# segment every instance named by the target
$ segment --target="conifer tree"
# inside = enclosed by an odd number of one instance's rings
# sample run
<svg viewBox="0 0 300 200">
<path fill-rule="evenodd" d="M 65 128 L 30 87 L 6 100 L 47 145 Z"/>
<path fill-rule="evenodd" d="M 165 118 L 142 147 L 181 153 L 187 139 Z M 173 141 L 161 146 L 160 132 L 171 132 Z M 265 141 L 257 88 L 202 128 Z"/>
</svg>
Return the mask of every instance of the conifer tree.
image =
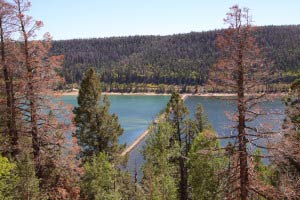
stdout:
<svg viewBox="0 0 300 200">
<path fill-rule="evenodd" d="M 105 153 L 101 152 L 96 156 L 92 156 L 91 161 L 84 164 L 85 173 L 83 177 L 82 184 L 82 194 L 83 198 L 86 198 L 91 200 L 114 199 L 121 199 L 121 194 L 116 190 L 114 185 L 115 181 L 114 179 L 117 175 L 117 171 L 111 163 L 110 163 L 108 158 Z"/>
<path fill-rule="evenodd" d="M 154 200 L 158 199 L 169 200 L 177 199 L 177 189 L 176 180 L 173 174 L 176 168 L 171 161 L 174 157 L 176 157 L 179 150 L 178 145 L 171 145 L 171 138 L 173 134 L 173 128 L 170 123 L 164 122 L 160 122 L 152 127 L 151 129 L 150 135 L 146 142 L 146 146 L 143 152 L 144 157 L 146 162 L 143 168 L 143 172 L 144 176 L 142 182 L 142 186 L 144 190 L 144 195 L 145 199 L 150 200 Z"/>
<path fill-rule="evenodd" d="M 15 190 L 15 195 L 16 199 L 26 199 L 39 200 L 44 198 L 47 196 L 44 194 L 42 194 L 39 187 L 40 181 L 36 176 L 35 169 L 35 164 L 33 160 L 28 152 L 22 152 L 18 161 L 16 165 L 16 172 L 20 178 L 19 178 L 17 186 Z"/>
<path fill-rule="evenodd" d="M 31 4 L 28 0 L 12 0 L 13 12 L 16 18 L 15 28 L 20 37 L 15 51 L 16 57 L 16 63 L 21 66 L 19 78 L 19 88 L 20 92 L 19 97 L 21 103 L 18 107 L 22 114 L 20 127 L 23 135 L 31 139 L 30 144 L 32 149 L 28 152 L 32 152 L 35 165 L 35 169 L 36 175 L 39 179 L 43 180 L 48 178 L 44 171 L 48 167 L 46 163 L 49 157 L 59 157 L 56 151 L 51 151 L 54 149 L 61 149 L 66 147 L 64 143 L 64 132 L 70 127 L 60 120 L 57 120 L 57 116 L 67 117 L 63 111 L 68 108 L 62 107 L 60 103 L 56 104 L 53 103 L 53 87 L 59 79 L 57 71 L 60 67 L 62 62 L 62 56 L 50 56 L 49 51 L 51 47 L 51 37 L 48 33 L 44 35 L 44 40 L 36 40 L 36 31 L 43 26 L 43 22 L 34 20 L 26 14 L 29 11 Z M 40 181 L 40 188 L 42 186 L 45 181 Z M 28 143 L 23 146 L 29 147 Z"/>
<path fill-rule="evenodd" d="M 195 115 L 195 121 L 197 128 L 198 133 L 200 133 L 206 129 L 212 129 L 211 124 L 209 122 L 207 115 L 204 114 L 203 108 L 201 104 L 200 103 L 197 107 L 197 109 Z"/>
<path fill-rule="evenodd" d="M 255 86 L 265 85 L 272 79 L 273 73 L 269 63 L 265 61 L 259 48 L 255 41 L 253 31 L 252 20 L 248 8 L 241 8 L 237 5 L 230 7 L 230 12 L 226 14 L 225 22 L 230 26 L 225 30 L 223 34 L 217 37 L 216 44 L 220 51 L 218 60 L 210 72 L 210 84 L 224 87 L 229 91 L 236 94 L 235 102 L 237 111 L 234 113 L 228 113 L 229 119 L 235 123 L 233 127 L 234 131 L 231 135 L 222 138 L 231 139 L 237 141 L 233 144 L 235 149 L 234 154 L 231 158 L 235 159 L 231 166 L 233 168 L 230 176 L 228 182 L 232 187 L 231 192 L 235 197 L 244 200 L 251 199 L 252 195 L 264 195 L 269 195 L 263 191 L 264 185 L 259 185 L 254 174 L 252 169 L 253 165 L 251 157 L 254 157 L 253 149 L 258 148 L 262 148 L 266 149 L 265 141 L 269 138 L 273 137 L 277 133 L 268 126 L 253 126 L 253 122 L 262 116 L 264 116 L 271 113 L 262 108 L 261 103 L 268 101 L 268 97 L 266 93 L 256 94 Z"/>
<path fill-rule="evenodd" d="M 186 158 L 187 158 L 189 150 L 188 147 L 190 146 L 189 142 L 193 141 L 189 138 L 190 134 L 186 134 L 185 130 L 185 118 L 188 114 L 188 110 L 184 104 L 183 100 L 181 98 L 179 93 L 174 92 L 171 97 L 167 105 L 166 112 L 167 117 L 167 121 L 172 125 L 173 129 L 173 133 L 171 138 L 171 142 L 179 144 L 179 151 L 178 156 L 175 160 L 175 162 L 178 166 L 179 181 L 179 195 L 181 200 L 186 200 L 188 197 L 188 171 Z"/>
<path fill-rule="evenodd" d="M 2 120 L 6 125 L 3 131 L 4 135 L 7 137 L 9 145 L 6 146 L 4 154 L 10 153 L 14 158 L 18 154 L 20 150 L 18 145 L 19 141 L 19 131 L 17 128 L 17 104 L 15 95 L 16 91 L 14 78 L 16 69 L 14 65 L 9 61 L 13 59 L 12 45 L 11 38 L 11 33 L 15 27 L 11 24 L 14 24 L 16 18 L 13 11 L 13 5 L 6 1 L 2 0 L 0 2 L 0 62 L 0 66 L 3 73 L 3 79 L 5 87 L 5 90 L 4 94 L 6 98 L 5 107 L 6 118 Z"/>
<path fill-rule="evenodd" d="M 253 169 L 255 173 L 259 180 L 264 182 L 267 184 L 272 184 L 274 173 L 275 172 L 274 167 L 272 164 L 267 164 L 263 161 L 262 156 L 263 158 L 262 153 L 260 149 L 256 149 L 255 153 L 254 151 L 253 165 L 254 165 Z"/>
<path fill-rule="evenodd" d="M 95 155 L 91 157 L 89 161 L 85 163 L 83 167 L 84 169 L 84 174 L 82 178 L 81 185 L 82 190 L 81 193 L 81 197 L 85 199 L 97 200 L 108 199 L 120 199 L 129 200 L 136 199 L 136 195 L 134 191 L 134 186 L 131 180 L 132 177 L 126 172 L 122 171 L 118 168 L 116 168 L 114 164 L 110 161 L 108 156 L 105 153 L 101 152 L 97 156 Z"/>
<path fill-rule="evenodd" d="M 116 159 L 119 155 L 123 147 L 118 144 L 118 139 L 121 134 L 122 136 L 123 130 L 118 122 L 118 118 L 115 114 L 111 115 L 109 112 L 110 105 L 107 97 L 101 98 L 101 86 L 99 81 L 99 77 L 94 69 L 88 69 L 85 74 L 80 87 L 78 99 L 78 107 L 75 107 L 74 112 L 75 116 L 74 120 L 77 127 L 76 133 L 75 134 L 78 139 L 79 144 L 82 148 L 82 156 L 86 158 L 97 155 L 101 152 L 106 153 L 109 157 L 110 161 Z"/>
<path fill-rule="evenodd" d="M 206 115 L 205 115 L 201 104 L 199 104 L 196 111 L 195 116 L 193 123 L 196 127 L 195 131 L 194 136 L 188 156 L 189 160 L 188 161 L 189 171 L 188 176 L 190 189 L 190 195 L 191 199 L 199 200 L 202 199 L 221 199 L 222 195 L 221 190 L 223 183 L 222 178 L 219 174 L 220 170 L 222 170 L 226 164 L 226 160 L 221 149 L 220 148 L 220 144 L 215 133 L 210 124 Z"/>
<path fill-rule="evenodd" d="M 127 172 L 122 172 L 119 165 L 122 164 L 123 159 L 120 154 L 125 145 L 118 145 L 118 138 L 124 132 L 119 123 L 117 115 L 109 113 L 110 104 L 107 96 L 101 97 L 101 87 L 99 77 L 94 69 L 88 69 L 86 72 L 79 91 L 78 102 L 78 106 L 74 110 L 75 117 L 74 119 L 77 129 L 75 134 L 81 147 L 81 155 L 85 163 L 84 167 L 85 171 L 82 182 L 82 195 L 86 196 L 90 199 L 116 199 L 120 198 L 125 199 L 131 199 L 135 197 L 134 191 L 134 187 Z M 104 181 L 103 177 L 106 177 Z"/>
<path fill-rule="evenodd" d="M 222 178 L 218 174 L 225 166 L 226 162 L 222 153 L 220 149 L 220 145 L 213 130 L 206 129 L 197 136 L 193 142 L 191 149 L 189 153 L 189 163 L 190 167 L 189 176 L 189 183 L 192 189 L 191 193 L 192 199 L 196 200 L 215 199 L 221 199 L 221 194 Z"/>
<path fill-rule="evenodd" d="M 51 47 L 51 38 L 49 34 L 45 34 L 44 40 L 35 40 L 36 32 L 42 25 L 42 21 L 34 21 L 31 17 L 27 15 L 31 4 L 28 0 L 14 0 L 10 1 L 0 0 L 0 66 L 3 73 L 0 83 L 4 85 L 4 89 L 1 93 L 1 109 L 5 110 L 1 125 L 1 147 L 5 156 L 11 153 L 13 160 L 16 164 L 16 171 L 20 179 L 15 192 L 15 199 L 39 199 L 46 197 L 52 200 L 55 196 L 61 199 L 65 199 L 69 198 L 76 199 L 73 191 L 79 190 L 76 186 L 76 178 L 78 174 L 72 172 L 77 171 L 77 161 L 69 159 L 70 155 L 66 149 L 74 147 L 66 144 L 66 136 L 70 131 L 70 125 L 66 124 L 61 120 L 57 120 L 57 116 L 64 118 L 68 118 L 68 108 L 59 103 L 54 104 L 53 97 L 53 87 L 59 79 L 56 73 L 60 66 L 62 60 L 62 56 L 49 56 L 49 51 Z M 17 41 L 11 40 L 12 34 Z M 68 178 L 66 172 L 73 175 Z M 62 185 L 63 180 L 66 184 Z"/>
</svg>

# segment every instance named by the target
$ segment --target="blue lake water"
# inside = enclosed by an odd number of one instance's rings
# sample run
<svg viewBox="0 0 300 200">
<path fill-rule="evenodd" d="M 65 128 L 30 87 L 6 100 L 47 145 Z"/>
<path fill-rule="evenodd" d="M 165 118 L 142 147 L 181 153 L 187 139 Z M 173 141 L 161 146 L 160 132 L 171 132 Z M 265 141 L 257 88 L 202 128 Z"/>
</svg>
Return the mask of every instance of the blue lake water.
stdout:
<svg viewBox="0 0 300 200">
<path fill-rule="evenodd" d="M 111 105 L 110 112 L 118 115 L 120 123 L 124 131 L 123 135 L 120 137 L 119 141 L 120 143 L 130 145 L 143 131 L 147 129 L 150 122 L 154 120 L 157 115 L 166 105 L 170 97 L 171 96 L 154 96 L 146 95 L 148 96 L 128 95 L 110 95 L 109 98 Z M 78 106 L 77 101 L 77 96 L 62 96 L 62 101 L 66 104 L 70 104 L 74 106 Z"/>
<path fill-rule="evenodd" d="M 211 123 L 214 129 L 219 136 L 228 136 L 236 133 L 234 131 L 231 127 L 235 125 L 232 121 L 230 121 L 226 115 L 226 113 L 233 114 L 235 111 L 237 106 L 235 105 L 234 101 L 227 100 L 223 98 L 211 97 L 206 97 L 192 96 L 188 98 L 184 101 L 190 112 L 191 117 L 193 117 L 199 103 L 203 106 L 204 112 L 208 117 L 209 122 Z M 269 115 L 258 117 L 255 121 L 251 123 L 251 126 L 257 127 L 266 125 L 271 123 L 274 129 L 279 129 L 281 126 L 281 122 L 283 118 L 283 115 Z M 263 107 L 267 112 L 272 113 L 276 112 L 277 113 L 283 113 L 284 107 L 284 103 L 280 99 L 276 99 L 273 101 L 262 103 L 263 104 L 259 107 Z M 223 146 L 227 144 L 227 140 L 221 140 L 221 143 Z"/>
<path fill-rule="evenodd" d="M 145 130 L 158 114 L 161 110 L 165 108 L 170 96 L 148 96 L 126 95 L 111 95 L 109 97 L 111 104 L 111 113 L 115 113 L 119 116 L 120 124 L 124 129 L 124 133 L 120 139 L 120 143 L 125 143 L 129 145 Z M 190 117 L 194 116 L 198 104 L 201 103 L 203 107 L 204 111 L 207 115 L 210 122 L 219 136 L 223 136 L 231 134 L 234 134 L 229 126 L 234 125 L 227 117 L 225 113 L 226 111 L 233 112 L 235 108 L 234 102 L 219 98 L 211 97 L 205 97 L 193 96 L 188 98 L 184 101 L 190 112 Z M 141 150 L 146 141 L 142 141 L 134 150 L 130 152 L 128 163 L 128 168 L 132 173 L 136 168 L 140 174 L 140 167 L 143 162 L 143 157 L 141 154 Z M 264 122 L 268 122 L 276 126 L 274 128 L 280 128 L 283 116 L 267 116 L 267 118 L 261 118 L 256 121 L 254 125 Z M 264 103 L 264 107 L 274 110 L 283 111 L 284 109 L 284 105 L 280 99 L 275 100 L 275 101 Z M 61 99 L 67 104 L 71 104 L 77 107 L 77 100 L 76 96 L 65 96 Z M 224 145 L 227 143 L 224 139 L 220 144 Z"/>
<path fill-rule="evenodd" d="M 207 116 L 209 121 L 212 125 L 214 129 L 219 136 L 227 136 L 234 133 L 232 128 L 230 128 L 233 124 L 227 117 L 225 113 L 228 112 L 234 112 L 236 106 L 233 101 L 229 101 L 225 99 L 221 98 L 211 97 L 207 97 L 191 96 L 186 99 L 185 103 L 188 108 L 190 112 L 190 117 L 193 118 L 200 102 L 203 107 L 204 112 Z M 128 164 L 128 169 L 133 173 L 135 169 L 138 169 L 138 174 L 140 179 L 142 174 L 139 168 L 142 164 L 144 160 L 141 152 L 145 143 L 145 139 L 134 149 L 130 153 Z M 270 115 L 265 118 L 261 118 L 254 122 L 254 126 L 258 125 L 264 122 L 267 122 L 273 124 L 275 129 L 280 129 L 282 120 L 284 115 L 280 115 L 272 116 Z M 271 102 L 264 103 L 263 107 L 269 110 L 278 111 L 283 112 L 284 108 L 284 104 L 279 98 Z M 221 145 L 226 145 L 229 140 L 221 140 Z"/>
</svg>

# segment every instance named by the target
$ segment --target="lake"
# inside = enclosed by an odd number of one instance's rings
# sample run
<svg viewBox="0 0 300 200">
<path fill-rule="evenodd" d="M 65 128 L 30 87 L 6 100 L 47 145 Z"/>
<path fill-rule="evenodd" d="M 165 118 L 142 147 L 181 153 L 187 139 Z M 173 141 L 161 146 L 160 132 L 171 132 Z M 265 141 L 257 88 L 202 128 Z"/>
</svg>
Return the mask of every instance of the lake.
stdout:
<svg viewBox="0 0 300 200">
<path fill-rule="evenodd" d="M 147 129 L 150 122 L 154 120 L 159 112 L 164 109 L 170 97 L 171 96 L 160 95 L 162 96 L 155 96 L 147 95 L 143 96 L 139 95 L 108 95 L 111 105 L 111 110 L 110 108 L 111 113 L 115 113 L 118 115 L 120 123 L 125 132 L 123 134 L 118 141 L 122 144 L 127 143 L 125 144 L 130 145 L 143 131 Z M 74 106 L 78 106 L 77 101 L 77 96 L 62 96 L 61 99 L 66 104 L 70 104 Z"/>
<path fill-rule="evenodd" d="M 124 133 L 120 138 L 120 143 L 130 145 L 149 125 L 153 121 L 160 111 L 164 109 L 170 97 L 161 95 L 153 96 L 147 95 L 143 96 L 135 95 L 110 95 L 109 97 L 111 104 L 111 113 L 115 113 L 119 116 L 120 124 L 124 129 Z M 226 116 L 225 111 L 229 111 L 233 112 L 235 109 L 234 102 L 214 97 L 207 97 L 191 96 L 186 99 L 185 102 L 190 111 L 190 116 L 193 117 L 199 103 L 202 104 L 204 111 L 213 127 L 219 135 L 228 135 L 232 133 L 232 129 L 228 127 L 233 124 Z M 128 168 L 132 173 L 136 168 L 140 174 L 140 167 L 144 161 L 141 152 L 142 146 L 146 143 L 143 140 L 134 150 L 130 152 L 128 163 Z M 263 106 L 273 110 L 284 111 L 284 104 L 279 98 L 277 100 L 265 103 Z M 258 119 L 257 124 L 264 121 L 274 124 L 276 128 L 280 128 L 283 116 L 270 117 Z M 63 96 L 62 99 L 66 104 L 71 104 L 77 107 L 77 100 L 76 96 Z M 225 145 L 227 141 L 220 142 Z"/>
</svg>

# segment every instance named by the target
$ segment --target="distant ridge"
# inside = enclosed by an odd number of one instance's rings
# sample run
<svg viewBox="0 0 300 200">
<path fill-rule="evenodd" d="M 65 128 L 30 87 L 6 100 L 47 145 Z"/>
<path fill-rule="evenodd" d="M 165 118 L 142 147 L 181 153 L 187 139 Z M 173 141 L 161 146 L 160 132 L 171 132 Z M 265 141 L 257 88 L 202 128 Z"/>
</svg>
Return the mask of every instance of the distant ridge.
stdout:
<svg viewBox="0 0 300 200">
<path fill-rule="evenodd" d="M 214 43 L 217 35 L 222 33 L 223 29 L 203 32 L 194 32 L 183 34 L 177 34 L 166 36 L 137 36 L 83 39 L 78 39 L 55 41 L 53 43 L 52 54 L 65 54 L 65 60 L 62 73 L 68 82 L 79 82 L 86 67 L 94 66 L 101 74 L 102 81 L 109 83 L 141 83 L 189 85 L 202 84 L 206 83 L 209 68 L 215 63 L 218 53 Z M 273 61 L 273 65 L 278 69 L 282 70 L 287 73 L 279 80 L 285 82 L 291 82 L 295 77 L 295 72 L 300 73 L 300 25 L 286 25 L 284 26 L 269 26 L 257 27 L 255 34 L 258 43 L 265 54 L 267 59 Z"/>
</svg>

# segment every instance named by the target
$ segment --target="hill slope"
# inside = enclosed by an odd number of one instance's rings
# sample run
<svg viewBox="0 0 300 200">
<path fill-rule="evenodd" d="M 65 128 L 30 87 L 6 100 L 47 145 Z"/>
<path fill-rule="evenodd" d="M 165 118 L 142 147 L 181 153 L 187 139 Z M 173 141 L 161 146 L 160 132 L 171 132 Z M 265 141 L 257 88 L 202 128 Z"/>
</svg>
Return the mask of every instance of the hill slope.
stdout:
<svg viewBox="0 0 300 200">
<path fill-rule="evenodd" d="M 216 61 L 218 53 L 214 43 L 217 35 L 222 33 L 222 29 L 217 31 L 199 32 L 166 36 L 141 36 L 119 37 L 92 39 L 79 39 L 58 41 L 54 41 L 52 51 L 53 54 L 65 54 L 65 60 L 62 72 L 68 82 L 79 82 L 86 67 L 94 66 L 101 74 L 102 81 L 109 83 L 113 82 L 122 83 L 145 83 L 186 84 L 190 85 L 197 84 L 203 84 L 207 79 L 208 70 Z M 255 33 L 257 41 L 266 56 L 267 60 L 271 60 L 276 68 L 285 71 L 286 76 L 281 79 L 288 82 L 293 80 L 294 72 L 299 72 L 300 68 L 300 25 L 292 26 L 272 26 L 258 27 Z"/>
</svg>

